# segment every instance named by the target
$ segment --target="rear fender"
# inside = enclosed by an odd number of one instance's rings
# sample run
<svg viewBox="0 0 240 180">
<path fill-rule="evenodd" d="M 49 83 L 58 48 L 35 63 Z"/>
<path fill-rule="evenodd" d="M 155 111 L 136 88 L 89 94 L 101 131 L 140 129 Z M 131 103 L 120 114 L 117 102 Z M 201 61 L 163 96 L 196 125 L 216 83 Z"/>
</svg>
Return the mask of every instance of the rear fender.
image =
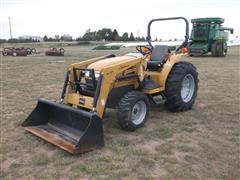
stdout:
<svg viewBox="0 0 240 180">
<path fill-rule="evenodd" d="M 179 61 L 184 55 L 180 54 L 172 54 L 169 58 L 164 64 L 161 70 L 162 71 L 145 71 L 145 74 L 150 76 L 152 80 L 153 80 L 158 84 L 160 85 L 160 90 L 163 91 L 165 90 L 165 87 L 166 81 L 171 70 L 175 63 Z"/>
</svg>

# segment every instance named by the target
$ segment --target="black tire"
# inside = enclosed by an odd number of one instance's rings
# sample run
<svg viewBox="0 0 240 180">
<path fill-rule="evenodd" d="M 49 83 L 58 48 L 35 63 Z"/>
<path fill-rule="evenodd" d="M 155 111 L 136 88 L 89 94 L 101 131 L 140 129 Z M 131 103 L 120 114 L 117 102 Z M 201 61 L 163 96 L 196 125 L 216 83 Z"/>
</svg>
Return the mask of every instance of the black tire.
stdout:
<svg viewBox="0 0 240 180">
<path fill-rule="evenodd" d="M 34 53 L 36 53 L 36 49 L 34 48 L 32 48 L 31 51 L 32 55 Z"/>
<path fill-rule="evenodd" d="M 60 48 L 59 51 L 63 53 L 65 52 L 64 48 Z"/>
<path fill-rule="evenodd" d="M 117 112 L 117 121 L 121 128 L 127 131 L 133 131 L 140 127 L 142 127 L 147 120 L 148 118 L 150 107 L 149 99 L 148 98 L 143 92 L 137 91 L 130 91 L 123 96 L 118 103 Z M 134 116 L 133 114 L 137 115 L 138 112 L 142 113 L 139 118 L 134 120 Z M 136 107 L 138 107 L 140 103 L 143 106 L 139 109 L 138 110 Z M 137 109 L 137 112 L 136 113 L 133 111 L 136 111 L 136 109 Z"/>
<path fill-rule="evenodd" d="M 216 40 L 213 44 L 212 42 L 211 49 L 211 53 L 213 57 L 216 57 L 217 55 L 217 51 L 216 53 L 217 49 L 217 42 Z"/>
<path fill-rule="evenodd" d="M 198 74 L 195 67 L 190 63 L 188 62 L 183 61 L 176 63 L 173 67 L 167 79 L 165 93 L 167 98 L 166 105 L 170 111 L 175 112 L 185 111 L 191 109 L 193 105 L 197 95 L 198 85 Z M 183 86 L 183 82 L 186 82 L 184 81 L 189 81 L 189 90 L 187 93 L 186 97 L 182 97 L 186 91 L 184 87 Z"/>
<path fill-rule="evenodd" d="M 32 52 L 31 48 L 26 48 L 26 51 L 29 56 Z"/>
<path fill-rule="evenodd" d="M 219 57 L 225 57 L 227 53 L 227 46 L 226 42 L 220 41 L 216 41 L 216 56 Z"/>
<path fill-rule="evenodd" d="M 223 44 L 223 56 L 224 58 L 227 54 L 227 43 L 225 41 Z"/>
<path fill-rule="evenodd" d="M 217 53 L 217 57 L 223 57 L 223 43 L 222 42 L 218 42 L 217 45 L 217 50 L 216 48 Z"/>
<path fill-rule="evenodd" d="M 65 51 L 64 48 L 60 48 L 59 51 L 60 51 L 60 55 L 62 55 L 63 56 Z"/>
<path fill-rule="evenodd" d="M 7 56 L 8 54 L 8 53 L 5 49 L 2 53 L 3 56 Z"/>
</svg>

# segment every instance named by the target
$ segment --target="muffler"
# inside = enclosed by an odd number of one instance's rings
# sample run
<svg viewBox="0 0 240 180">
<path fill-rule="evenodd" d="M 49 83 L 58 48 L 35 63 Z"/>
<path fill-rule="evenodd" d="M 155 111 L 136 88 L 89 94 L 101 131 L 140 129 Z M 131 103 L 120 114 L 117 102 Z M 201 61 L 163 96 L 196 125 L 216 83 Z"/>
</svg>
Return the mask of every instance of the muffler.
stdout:
<svg viewBox="0 0 240 180">
<path fill-rule="evenodd" d="M 36 107 L 22 124 L 24 129 L 41 138 L 73 154 L 78 153 L 86 152 L 102 147 L 104 144 L 103 130 L 102 123 L 102 119 L 95 113 L 71 107 L 67 105 L 54 102 L 45 99 L 39 98 L 38 102 Z"/>
</svg>

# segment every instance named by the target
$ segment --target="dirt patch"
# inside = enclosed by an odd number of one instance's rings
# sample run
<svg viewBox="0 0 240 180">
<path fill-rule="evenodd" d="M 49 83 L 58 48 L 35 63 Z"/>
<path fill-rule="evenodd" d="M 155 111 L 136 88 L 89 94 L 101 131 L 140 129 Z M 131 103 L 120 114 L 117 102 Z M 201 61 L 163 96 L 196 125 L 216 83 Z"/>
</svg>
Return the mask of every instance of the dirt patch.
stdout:
<svg viewBox="0 0 240 180">
<path fill-rule="evenodd" d="M 142 149 L 148 151 L 148 152 L 153 154 L 156 153 L 156 147 L 160 145 L 162 143 L 154 140 L 149 140 L 151 141 L 146 141 L 140 144 L 136 145 L 137 150 L 138 149 Z"/>
</svg>

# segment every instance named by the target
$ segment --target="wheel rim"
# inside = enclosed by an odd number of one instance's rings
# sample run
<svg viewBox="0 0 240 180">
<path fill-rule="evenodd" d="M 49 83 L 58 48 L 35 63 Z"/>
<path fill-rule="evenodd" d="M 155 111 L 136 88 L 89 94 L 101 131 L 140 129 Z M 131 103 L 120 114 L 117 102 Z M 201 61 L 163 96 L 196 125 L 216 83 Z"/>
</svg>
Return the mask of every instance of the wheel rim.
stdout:
<svg viewBox="0 0 240 180">
<path fill-rule="evenodd" d="M 146 115 L 147 109 L 146 103 L 143 101 L 141 100 L 137 102 L 134 106 L 132 110 L 131 115 L 132 122 L 136 125 L 137 125 L 141 124 L 144 120 Z"/>
<path fill-rule="evenodd" d="M 188 102 L 192 99 L 194 92 L 195 88 L 195 84 L 194 77 L 190 74 L 188 74 L 183 78 L 181 92 L 181 96 L 182 100 L 186 103 Z"/>
</svg>

